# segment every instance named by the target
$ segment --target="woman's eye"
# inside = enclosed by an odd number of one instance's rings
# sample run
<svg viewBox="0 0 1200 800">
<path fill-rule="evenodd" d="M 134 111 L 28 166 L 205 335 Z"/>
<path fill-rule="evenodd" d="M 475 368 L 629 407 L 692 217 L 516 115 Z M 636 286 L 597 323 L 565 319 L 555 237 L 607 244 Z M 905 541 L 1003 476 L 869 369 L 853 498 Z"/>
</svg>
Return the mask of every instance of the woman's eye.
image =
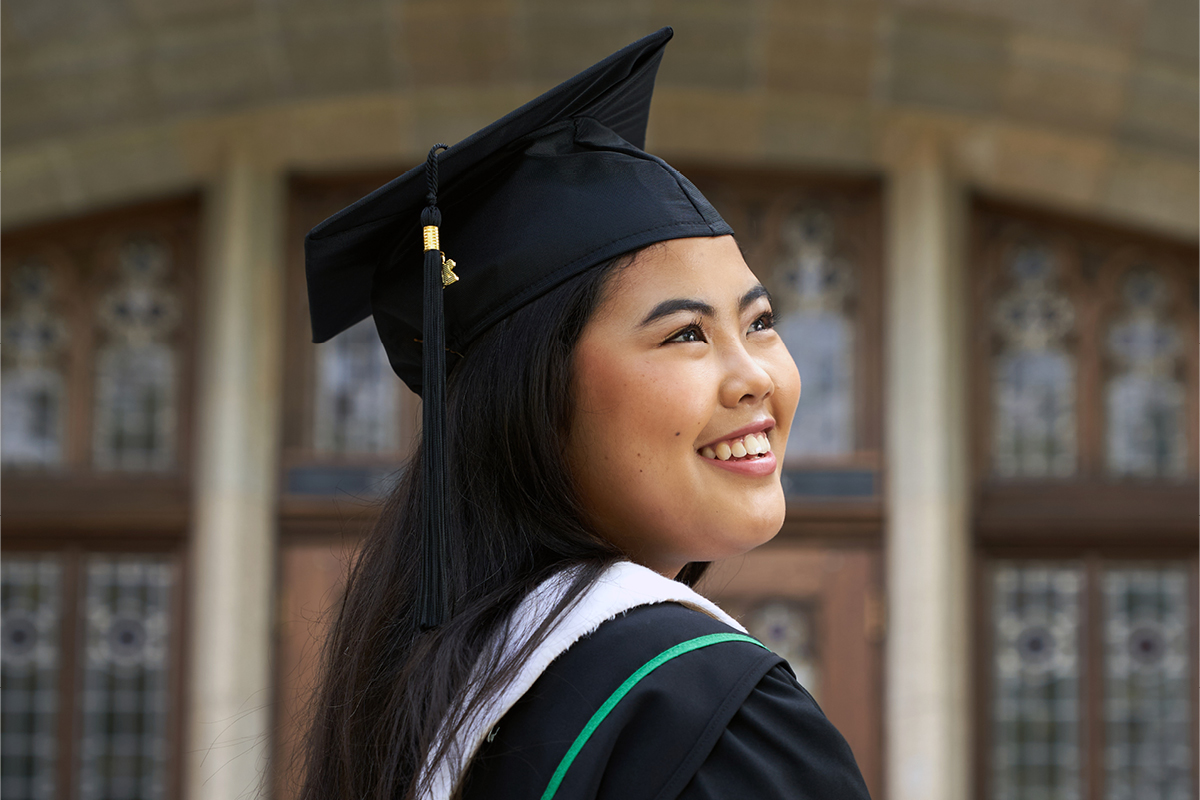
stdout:
<svg viewBox="0 0 1200 800">
<path fill-rule="evenodd" d="M 775 321 L 773 311 L 768 311 L 763 314 L 754 321 L 750 327 L 750 332 L 754 332 L 768 330 L 774 327 Z"/>
<path fill-rule="evenodd" d="M 698 325 L 691 325 L 666 340 L 669 343 L 684 343 L 705 342 L 706 340 L 701 329 Z"/>
</svg>

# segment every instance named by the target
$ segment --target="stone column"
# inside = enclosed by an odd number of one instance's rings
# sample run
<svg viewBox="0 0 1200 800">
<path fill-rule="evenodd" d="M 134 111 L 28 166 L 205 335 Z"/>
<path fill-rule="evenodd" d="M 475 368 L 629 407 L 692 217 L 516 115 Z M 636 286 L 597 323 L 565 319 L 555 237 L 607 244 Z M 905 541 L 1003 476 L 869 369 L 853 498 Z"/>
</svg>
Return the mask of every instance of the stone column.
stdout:
<svg viewBox="0 0 1200 800">
<path fill-rule="evenodd" d="M 232 800 L 257 796 L 267 763 L 272 703 L 270 661 L 276 530 L 276 493 L 281 401 L 284 277 L 282 248 L 285 183 L 281 170 L 259 165 L 249 151 L 237 150 L 229 154 L 206 198 L 199 389 L 191 575 L 192 586 L 184 776 L 186 800 Z"/>
<path fill-rule="evenodd" d="M 888 609 L 886 743 L 888 800 L 962 800 L 970 795 L 969 646 L 969 549 L 967 461 L 965 288 L 964 284 L 965 194 L 954 181 L 936 133 L 908 131 L 890 143 L 887 206 L 888 245 L 886 366 L 887 488 L 887 577 Z"/>
</svg>

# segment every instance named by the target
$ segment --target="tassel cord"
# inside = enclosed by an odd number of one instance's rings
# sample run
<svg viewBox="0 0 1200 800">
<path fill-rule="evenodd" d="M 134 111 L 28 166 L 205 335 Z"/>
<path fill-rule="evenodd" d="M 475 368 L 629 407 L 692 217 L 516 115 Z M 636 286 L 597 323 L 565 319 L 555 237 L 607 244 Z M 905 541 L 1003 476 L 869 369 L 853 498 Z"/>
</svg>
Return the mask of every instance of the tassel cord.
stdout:
<svg viewBox="0 0 1200 800">
<path fill-rule="evenodd" d="M 441 251 L 431 249 L 423 252 L 423 365 L 422 369 L 423 451 L 422 463 L 424 496 L 423 535 L 419 582 L 417 589 L 419 625 L 423 631 L 438 627 L 449 618 L 447 516 L 445 497 L 446 483 L 445 340 L 442 263 L 444 257 Z M 426 167 L 429 190 L 427 198 L 429 204 L 421 213 L 421 226 L 441 226 L 441 214 L 436 205 L 438 182 L 437 168 L 438 152 L 446 146 L 440 143 L 431 149 Z"/>
</svg>

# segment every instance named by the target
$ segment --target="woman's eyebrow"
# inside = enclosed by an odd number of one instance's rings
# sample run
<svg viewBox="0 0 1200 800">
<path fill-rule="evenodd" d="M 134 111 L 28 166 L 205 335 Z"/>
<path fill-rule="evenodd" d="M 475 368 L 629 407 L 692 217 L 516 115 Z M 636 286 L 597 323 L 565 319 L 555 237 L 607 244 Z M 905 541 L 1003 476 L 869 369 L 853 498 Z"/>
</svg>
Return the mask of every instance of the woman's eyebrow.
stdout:
<svg viewBox="0 0 1200 800">
<path fill-rule="evenodd" d="M 752 303 L 761 298 L 765 297 L 769 303 L 773 304 L 770 294 L 760 282 L 753 287 L 743 295 L 739 302 L 739 313 L 745 311 Z"/>
<path fill-rule="evenodd" d="M 715 309 L 709 304 L 699 300 L 684 298 L 677 298 L 664 301 L 655 306 L 639 324 L 638 328 L 644 328 L 659 319 L 681 311 L 687 311 L 709 317 L 715 316 Z M 738 305 L 739 314 L 743 312 L 753 303 L 757 300 L 764 297 L 770 302 L 770 295 L 766 288 L 760 283 L 748 290 L 740 299 Z"/>
<path fill-rule="evenodd" d="M 677 298 L 664 301 L 655 306 L 639 324 L 639 328 L 645 327 L 663 317 L 682 311 L 687 311 L 710 317 L 715 315 L 715 309 L 710 305 L 698 300 L 682 298 Z"/>
</svg>

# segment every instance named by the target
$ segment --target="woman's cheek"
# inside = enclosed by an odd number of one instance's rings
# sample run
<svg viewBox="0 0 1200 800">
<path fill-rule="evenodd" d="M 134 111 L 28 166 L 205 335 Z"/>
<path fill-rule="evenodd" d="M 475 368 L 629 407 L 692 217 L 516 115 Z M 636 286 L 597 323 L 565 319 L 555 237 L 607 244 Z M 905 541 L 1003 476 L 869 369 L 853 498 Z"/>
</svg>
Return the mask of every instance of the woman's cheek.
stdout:
<svg viewBox="0 0 1200 800">
<path fill-rule="evenodd" d="M 776 388 L 775 407 L 772 411 L 781 434 L 781 441 L 786 441 L 786 435 L 790 430 L 801 393 L 801 377 L 794 361 L 781 341 L 779 351 L 773 358 L 774 364 L 772 370 L 773 378 Z"/>
</svg>

